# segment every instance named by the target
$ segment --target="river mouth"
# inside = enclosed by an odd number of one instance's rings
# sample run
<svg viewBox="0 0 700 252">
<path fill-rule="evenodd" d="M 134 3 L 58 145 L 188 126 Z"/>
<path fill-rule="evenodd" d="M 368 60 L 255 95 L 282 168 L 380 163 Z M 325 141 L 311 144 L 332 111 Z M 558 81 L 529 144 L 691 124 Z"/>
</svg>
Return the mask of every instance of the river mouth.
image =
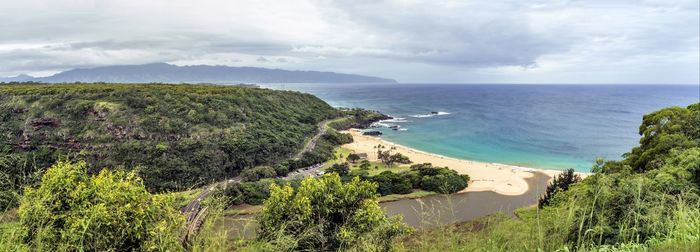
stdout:
<svg viewBox="0 0 700 252">
<path fill-rule="evenodd" d="M 457 223 L 466 222 L 500 212 L 509 215 L 513 216 L 516 209 L 537 204 L 539 197 L 545 190 L 550 177 L 544 173 L 535 170 L 534 176 L 525 179 L 529 186 L 527 191 L 520 195 L 505 195 L 490 191 L 481 191 L 460 193 L 445 195 L 434 195 L 413 199 L 405 199 L 380 203 L 381 207 L 386 211 L 388 216 L 403 216 L 403 222 L 410 226 L 419 230 Z M 254 214 L 241 215 L 225 217 L 219 225 L 226 229 L 229 236 L 250 239 L 254 238 L 257 227 Z"/>
<path fill-rule="evenodd" d="M 422 229 L 464 222 L 472 220 L 499 212 L 514 216 L 513 213 L 516 209 L 533 205 L 537 203 L 540 196 L 545 190 L 550 177 L 542 172 L 534 172 L 534 176 L 526 179 L 529 186 L 528 190 L 524 194 L 518 195 L 504 195 L 491 191 L 481 191 L 460 193 L 445 195 L 432 195 L 415 199 L 407 199 L 381 203 L 382 208 L 386 211 L 389 216 L 403 215 L 403 222 L 416 229 Z"/>
</svg>

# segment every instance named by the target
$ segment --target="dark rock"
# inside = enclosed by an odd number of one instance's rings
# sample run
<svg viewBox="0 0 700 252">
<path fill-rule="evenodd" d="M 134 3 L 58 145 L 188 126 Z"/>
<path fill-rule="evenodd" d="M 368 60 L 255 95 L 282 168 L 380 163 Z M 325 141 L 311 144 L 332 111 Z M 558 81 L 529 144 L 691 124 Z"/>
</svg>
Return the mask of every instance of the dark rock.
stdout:
<svg viewBox="0 0 700 252">
<path fill-rule="evenodd" d="M 46 127 L 54 127 L 59 126 L 61 122 L 59 119 L 55 118 L 39 118 L 37 119 L 32 119 L 30 123 L 34 128 L 36 131 L 36 129 L 40 129 Z"/>
<path fill-rule="evenodd" d="M 367 131 L 363 132 L 363 135 L 375 136 L 379 136 L 382 135 L 382 132 L 378 131 Z"/>
</svg>

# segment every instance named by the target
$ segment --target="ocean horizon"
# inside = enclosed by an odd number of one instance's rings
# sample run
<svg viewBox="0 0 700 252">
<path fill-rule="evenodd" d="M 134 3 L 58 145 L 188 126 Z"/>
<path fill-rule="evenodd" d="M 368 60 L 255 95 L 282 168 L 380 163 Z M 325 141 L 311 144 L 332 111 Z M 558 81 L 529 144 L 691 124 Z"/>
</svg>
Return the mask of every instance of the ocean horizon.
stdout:
<svg viewBox="0 0 700 252">
<path fill-rule="evenodd" d="M 596 159 L 617 160 L 626 152 L 638 144 L 639 137 L 638 130 L 644 115 L 665 107 L 676 106 L 684 107 L 700 101 L 700 85 L 667 85 L 639 84 L 602 85 L 592 84 L 420 84 L 416 83 L 342 84 L 259 84 L 264 88 L 291 90 L 314 94 L 334 107 L 361 108 L 377 110 L 395 118 L 383 121 L 377 129 L 383 133 L 383 139 L 422 151 L 454 158 L 546 169 L 560 169 L 573 168 L 577 171 L 588 172 Z M 388 126 L 399 126 L 397 131 Z"/>
</svg>

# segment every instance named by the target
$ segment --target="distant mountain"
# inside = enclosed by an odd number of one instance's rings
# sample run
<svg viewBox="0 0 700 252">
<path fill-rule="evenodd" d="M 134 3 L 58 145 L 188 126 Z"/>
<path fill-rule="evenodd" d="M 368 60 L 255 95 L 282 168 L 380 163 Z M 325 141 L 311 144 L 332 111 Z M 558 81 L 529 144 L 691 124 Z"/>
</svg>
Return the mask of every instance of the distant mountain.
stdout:
<svg viewBox="0 0 700 252">
<path fill-rule="evenodd" d="M 12 80 L 0 79 L 0 81 L 17 81 L 60 82 L 103 82 L 126 83 L 142 83 L 153 82 L 176 83 L 184 82 L 191 83 L 198 83 L 202 82 L 215 83 L 231 82 L 236 83 L 363 83 L 396 82 L 395 80 L 369 76 L 329 72 L 309 71 L 293 71 L 252 67 L 239 67 L 200 65 L 188 66 L 179 66 L 163 63 L 152 63 L 154 64 L 108 66 L 85 69 L 75 69 L 62 72 L 48 77 L 32 78 Z"/>
<path fill-rule="evenodd" d="M 24 74 L 22 74 L 17 76 L 11 77 L 0 77 L 0 82 L 22 82 L 34 80 L 34 77 Z"/>
</svg>

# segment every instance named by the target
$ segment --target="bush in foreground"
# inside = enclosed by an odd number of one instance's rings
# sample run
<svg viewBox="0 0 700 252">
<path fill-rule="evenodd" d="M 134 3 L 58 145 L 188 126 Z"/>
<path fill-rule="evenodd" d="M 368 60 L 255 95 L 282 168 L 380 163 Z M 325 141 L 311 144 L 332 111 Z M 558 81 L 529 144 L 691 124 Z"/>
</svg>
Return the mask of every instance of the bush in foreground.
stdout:
<svg viewBox="0 0 700 252">
<path fill-rule="evenodd" d="M 289 186 L 279 187 L 275 185 L 271 186 L 270 197 L 266 202 L 259 218 L 259 239 L 287 250 L 310 250 L 323 251 L 343 249 L 367 250 L 371 249 L 384 251 L 388 249 L 394 237 L 408 232 L 408 228 L 397 218 L 388 218 L 378 204 L 375 184 L 355 178 L 350 183 L 343 183 L 337 174 L 330 174 L 317 179 L 305 179 L 297 190 Z"/>
<path fill-rule="evenodd" d="M 544 195 L 539 199 L 538 204 L 539 208 L 549 205 L 550 201 L 554 195 L 556 193 L 560 191 L 566 191 L 572 184 L 577 183 L 581 181 L 581 177 L 575 173 L 574 169 L 568 169 L 563 172 L 554 177 L 554 178 L 547 187 Z"/>
<path fill-rule="evenodd" d="M 88 176 L 85 162 L 75 163 L 59 162 L 46 171 L 38 188 L 28 188 L 25 192 L 18 211 L 20 224 L 23 233 L 23 239 L 32 250 L 61 251 L 131 251 L 135 250 L 152 251 L 177 251 L 182 249 L 179 243 L 179 236 L 184 218 L 177 210 L 173 209 L 169 198 L 159 195 L 152 195 L 145 188 L 141 179 L 132 172 L 102 170 L 97 176 Z"/>
</svg>

